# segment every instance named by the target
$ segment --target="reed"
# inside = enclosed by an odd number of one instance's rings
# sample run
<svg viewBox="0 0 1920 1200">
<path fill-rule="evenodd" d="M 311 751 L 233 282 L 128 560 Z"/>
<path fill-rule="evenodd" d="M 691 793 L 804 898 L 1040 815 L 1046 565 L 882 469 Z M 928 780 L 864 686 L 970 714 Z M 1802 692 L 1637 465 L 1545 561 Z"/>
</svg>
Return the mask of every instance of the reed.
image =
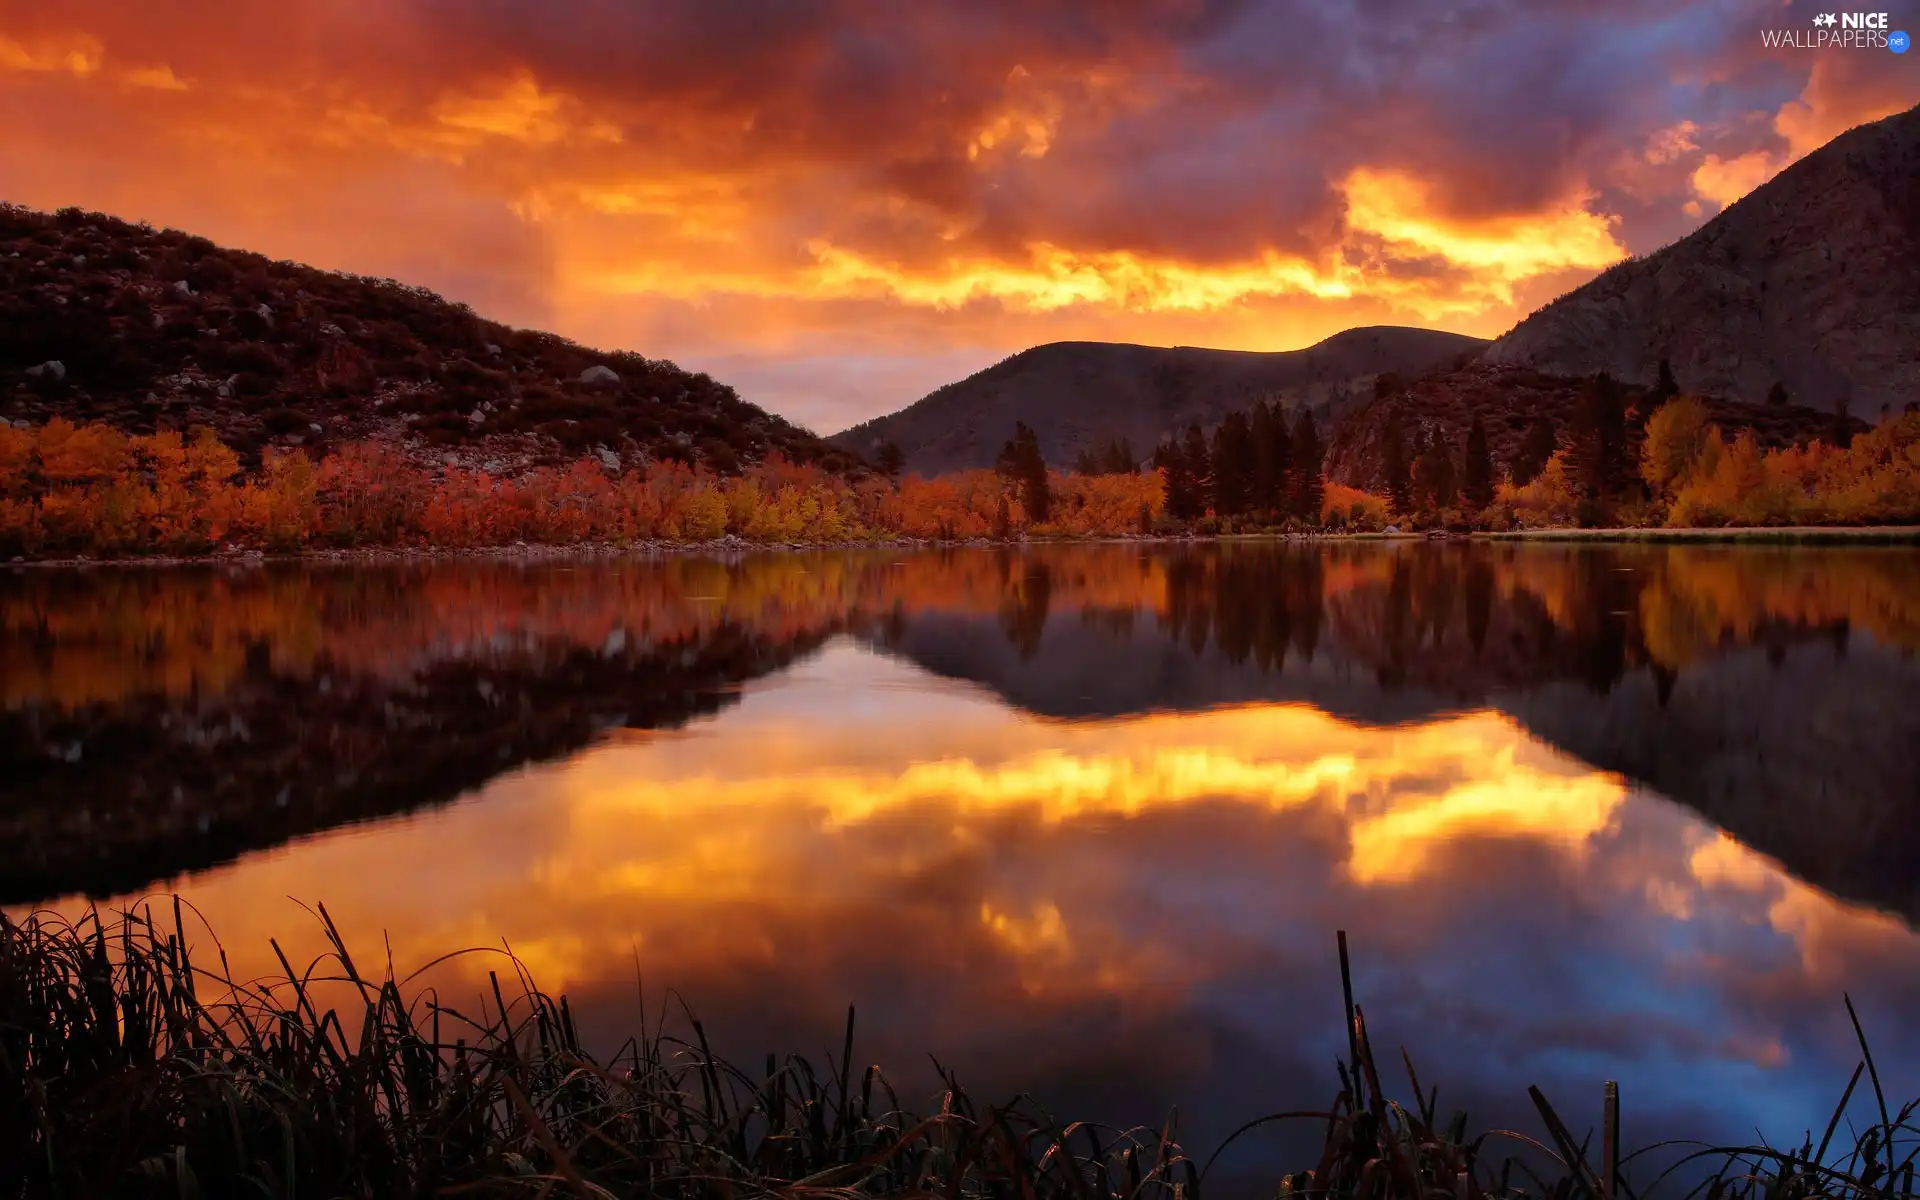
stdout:
<svg viewBox="0 0 1920 1200">
<path fill-rule="evenodd" d="M 1658 1188 L 1716 1199 L 1913 1196 L 1915 1105 L 1889 1112 L 1863 1035 L 1861 1062 L 1818 1146 L 1694 1148 L 1684 1158 L 1711 1170 L 1670 1173 L 1636 1192 L 1618 1145 L 1618 1092 L 1609 1087 L 1601 1148 L 1575 1136 L 1537 1088 L 1531 1093 L 1549 1135 L 1545 1143 L 1503 1130 L 1470 1134 L 1464 1113 L 1443 1120 L 1404 1054 L 1412 1105 L 1388 1097 L 1362 1008 L 1353 1000 L 1344 933 L 1339 940 L 1350 1044 L 1327 1110 L 1261 1115 L 1204 1158 L 1183 1147 L 1174 1117 L 1158 1128 L 1119 1129 L 1054 1119 L 1029 1100 L 983 1105 L 943 1070 L 944 1091 L 929 1113 L 907 1109 L 879 1069 L 856 1064 L 851 1010 L 840 1055 L 821 1065 L 795 1055 L 751 1071 L 719 1060 L 696 1019 L 689 1039 L 645 1028 L 603 1060 L 583 1048 L 567 1000 L 543 994 L 517 963 L 491 977 L 491 1003 L 470 1014 L 444 1005 L 426 988 L 409 996 L 388 962 L 376 975 L 362 970 L 321 907 L 329 952 L 301 971 L 273 944 L 282 970 L 270 980 L 236 981 L 217 947 L 217 964 L 194 961 L 178 901 L 157 920 L 150 908 L 68 922 L 50 915 L 0 920 L 0 1196 L 774 1196 L 795 1199 L 929 1193 L 953 1197 L 1196 1198 L 1220 1152 L 1248 1132 L 1283 1121 L 1309 1122 L 1325 1136 L 1316 1162 L 1272 1175 L 1279 1195 L 1297 1197 L 1535 1197 L 1640 1200 Z M 1863 1072 L 1873 1084 L 1877 1119 L 1843 1151 L 1832 1147 Z"/>
</svg>

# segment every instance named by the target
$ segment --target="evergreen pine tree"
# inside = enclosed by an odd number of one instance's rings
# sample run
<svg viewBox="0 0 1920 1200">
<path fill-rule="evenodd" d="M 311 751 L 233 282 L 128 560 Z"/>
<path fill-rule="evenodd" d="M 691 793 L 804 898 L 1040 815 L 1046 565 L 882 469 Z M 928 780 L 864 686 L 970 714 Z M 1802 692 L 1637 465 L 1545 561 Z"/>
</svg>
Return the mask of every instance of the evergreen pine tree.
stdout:
<svg viewBox="0 0 1920 1200">
<path fill-rule="evenodd" d="M 1429 452 L 1433 462 L 1433 491 L 1437 507 L 1443 509 L 1452 508 L 1459 499 L 1459 473 L 1456 467 L 1451 448 L 1443 433 L 1435 438 Z"/>
<path fill-rule="evenodd" d="M 1526 433 L 1518 454 L 1512 465 L 1511 475 L 1514 486 L 1525 486 L 1539 476 L 1552 456 L 1558 449 L 1558 437 L 1551 418 L 1543 414 L 1536 417 Z"/>
<path fill-rule="evenodd" d="M 1303 406 L 1292 433 L 1291 512 L 1303 520 L 1317 524 L 1320 518 L 1324 494 L 1323 452 L 1311 410 Z"/>
<path fill-rule="evenodd" d="M 1034 431 L 1023 422 L 1016 422 L 1014 435 L 1003 447 L 996 463 L 997 472 L 1017 487 L 1029 523 L 1038 524 L 1047 520 L 1050 509 L 1050 490 L 1046 464 Z"/>
<path fill-rule="evenodd" d="M 1244 413 L 1234 412 L 1229 414 L 1215 433 L 1213 458 L 1214 476 L 1214 509 L 1221 517 L 1237 516 L 1246 512 L 1249 506 L 1249 495 L 1254 469 L 1254 446 L 1249 423 Z"/>
<path fill-rule="evenodd" d="M 1829 439 L 1833 445 L 1844 449 L 1850 447 L 1853 436 L 1848 400 L 1843 396 L 1836 398 L 1829 430 Z"/>
<path fill-rule="evenodd" d="M 901 449 L 895 442 L 889 440 L 882 443 L 876 454 L 877 464 L 882 472 L 890 479 L 897 480 L 904 467 L 904 455 Z"/>
<path fill-rule="evenodd" d="M 1661 357 L 1658 364 L 1657 380 L 1648 398 L 1648 410 L 1653 411 L 1679 393 L 1677 385 L 1669 360 Z"/>
<path fill-rule="evenodd" d="M 1269 520 L 1278 520 L 1287 509 L 1292 447 L 1284 410 L 1275 405 L 1263 402 L 1256 406 L 1250 427 L 1255 446 L 1255 478 L 1251 506 Z"/>
<path fill-rule="evenodd" d="M 1182 448 L 1182 456 L 1191 481 L 1193 492 L 1194 518 L 1202 516 L 1213 492 L 1213 470 L 1206 439 L 1199 425 L 1193 422 L 1188 428 Z"/>
<path fill-rule="evenodd" d="M 1156 448 L 1153 465 L 1165 473 L 1166 507 L 1169 515 L 1179 520 L 1190 520 L 1195 516 L 1194 487 L 1191 473 L 1188 468 L 1179 442 L 1174 437 L 1169 437 Z"/>
<path fill-rule="evenodd" d="M 1782 407 L 1787 404 L 1789 397 L 1782 381 L 1776 381 L 1767 393 L 1766 402 L 1771 407 Z"/>
<path fill-rule="evenodd" d="M 1395 515 L 1405 517 L 1412 511 L 1410 466 L 1404 428 L 1404 415 L 1399 405 L 1394 405 L 1388 413 L 1384 435 L 1382 477 Z"/>
<path fill-rule="evenodd" d="M 1411 457 L 1409 491 L 1410 512 L 1419 513 L 1429 511 L 1436 505 L 1431 474 L 1431 434 L 1423 425 L 1415 428 L 1411 443 Z"/>
<path fill-rule="evenodd" d="M 1476 413 L 1470 426 L 1466 443 L 1461 494 L 1467 504 L 1474 509 L 1484 508 L 1491 503 L 1494 495 L 1494 470 L 1487 436 L 1481 417 Z"/>
<path fill-rule="evenodd" d="M 1584 498 L 1602 505 L 1618 495 L 1628 469 L 1625 423 L 1618 388 L 1605 372 L 1596 375 L 1583 389 L 1577 420 L 1575 446 L 1577 475 Z"/>
<path fill-rule="evenodd" d="M 1414 467 L 1413 494 L 1418 508 L 1430 514 L 1451 506 L 1457 497 L 1458 479 L 1450 449 L 1447 445 L 1443 432 L 1432 434 L 1422 431 L 1417 440 L 1419 451 Z"/>
</svg>

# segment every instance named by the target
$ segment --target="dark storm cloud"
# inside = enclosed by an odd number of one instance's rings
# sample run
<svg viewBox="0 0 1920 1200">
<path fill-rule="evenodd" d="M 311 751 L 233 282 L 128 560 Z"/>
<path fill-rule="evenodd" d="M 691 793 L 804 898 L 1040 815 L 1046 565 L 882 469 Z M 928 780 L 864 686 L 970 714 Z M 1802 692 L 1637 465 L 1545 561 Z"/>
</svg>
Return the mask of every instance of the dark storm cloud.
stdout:
<svg viewBox="0 0 1920 1200">
<path fill-rule="evenodd" d="M 1812 8 L 1711 0 L 1435 5 L 1414 0 L 1014 0 L 910 5 L 868 0 L 434 0 L 136 5 L 126 0 L 83 0 L 0 15 L 0 119 L 20 134 L 0 149 L 0 192 L 31 203 L 100 206 L 329 265 L 409 277 L 599 343 L 628 345 L 650 328 L 709 326 L 702 337 L 643 349 L 688 360 L 779 353 L 835 332 L 855 343 L 848 371 L 877 354 L 876 329 L 898 328 L 905 345 L 977 354 L 1063 335 L 1284 348 L 1360 323 L 1397 320 L 1494 334 L 1548 290 L 1672 238 L 1836 131 L 1920 100 L 1913 73 L 1891 55 L 1833 58 L 1758 47 L 1762 25 L 1802 23 Z M 827 412 L 832 395 L 755 397 Z"/>
</svg>

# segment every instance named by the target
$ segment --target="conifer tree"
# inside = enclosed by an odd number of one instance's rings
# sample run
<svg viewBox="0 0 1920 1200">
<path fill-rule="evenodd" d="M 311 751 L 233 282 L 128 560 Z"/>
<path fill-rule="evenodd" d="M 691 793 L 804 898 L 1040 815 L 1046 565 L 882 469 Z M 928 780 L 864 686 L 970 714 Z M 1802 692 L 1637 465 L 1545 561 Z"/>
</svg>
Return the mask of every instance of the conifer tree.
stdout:
<svg viewBox="0 0 1920 1200">
<path fill-rule="evenodd" d="M 1405 517 L 1411 513 L 1410 468 L 1404 428 L 1404 415 L 1399 406 L 1395 404 L 1388 413 L 1384 435 L 1382 475 L 1394 514 Z"/>
<path fill-rule="evenodd" d="M 1320 518 L 1325 486 L 1322 471 L 1324 457 L 1316 425 L 1310 409 L 1302 407 L 1292 433 L 1291 512 L 1307 522 L 1317 523 Z"/>
<path fill-rule="evenodd" d="M 1286 511 L 1288 501 L 1287 495 L 1292 447 L 1284 412 L 1276 406 L 1263 401 L 1254 407 L 1250 428 L 1255 450 L 1255 465 L 1250 506 L 1269 520 L 1276 519 Z"/>
<path fill-rule="evenodd" d="M 1677 385 L 1669 360 L 1661 357 L 1658 364 L 1657 380 L 1648 398 L 1648 410 L 1653 411 L 1679 393 Z"/>
<path fill-rule="evenodd" d="M 1215 433 L 1213 454 L 1214 480 L 1213 502 L 1216 513 L 1224 517 L 1241 515 L 1247 511 L 1254 468 L 1254 446 L 1250 426 L 1245 414 L 1237 411 L 1228 415 Z"/>
<path fill-rule="evenodd" d="M 1611 377 L 1602 371 L 1583 387 L 1577 419 L 1575 445 L 1577 475 L 1582 495 L 1588 500 L 1602 505 L 1619 495 L 1623 480 L 1632 464 L 1628 461 L 1625 422 L 1618 389 Z"/>
<path fill-rule="evenodd" d="M 1443 434 L 1427 435 L 1424 431 L 1419 438 L 1420 451 L 1414 467 L 1414 491 L 1416 500 L 1421 508 L 1430 512 L 1451 506 L 1457 497 L 1458 479 L 1451 453 Z"/>
<path fill-rule="evenodd" d="M 1853 432 L 1848 402 L 1845 396 L 1836 398 L 1829 430 L 1829 439 L 1833 445 L 1844 449 L 1850 447 L 1853 437 Z"/>
<path fill-rule="evenodd" d="M 1470 426 L 1466 442 L 1462 484 L 1462 495 L 1468 505 L 1475 509 L 1482 509 L 1491 503 L 1494 495 L 1494 470 L 1487 436 L 1481 417 L 1476 413 Z"/>
<path fill-rule="evenodd" d="M 1558 449 L 1558 437 L 1551 418 L 1543 414 L 1536 417 L 1524 438 L 1511 470 L 1512 483 L 1516 486 L 1524 486 L 1534 481 L 1545 468 L 1548 461 Z"/>
<path fill-rule="evenodd" d="M 1213 469 L 1206 439 L 1199 425 L 1193 422 L 1188 428 L 1182 448 L 1182 456 L 1192 487 L 1193 518 L 1202 516 L 1213 491 Z"/>
<path fill-rule="evenodd" d="M 1018 488 L 1023 508 L 1030 523 L 1038 524 L 1047 520 L 1050 508 L 1050 492 L 1046 465 L 1035 432 L 1023 422 L 1016 422 L 1014 436 L 1004 445 L 996 463 L 996 471 Z"/>
<path fill-rule="evenodd" d="M 1170 435 L 1155 451 L 1154 465 L 1166 474 L 1166 505 L 1168 513 L 1177 520 L 1190 520 L 1198 515 L 1194 482 L 1179 441 Z"/>
</svg>

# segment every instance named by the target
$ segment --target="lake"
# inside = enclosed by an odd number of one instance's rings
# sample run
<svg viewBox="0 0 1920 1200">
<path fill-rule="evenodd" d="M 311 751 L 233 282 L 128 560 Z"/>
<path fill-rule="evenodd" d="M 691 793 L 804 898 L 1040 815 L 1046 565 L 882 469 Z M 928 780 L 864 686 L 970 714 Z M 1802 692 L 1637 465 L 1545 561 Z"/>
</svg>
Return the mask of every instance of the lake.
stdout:
<svg viewBox="0 0 1920 1200">
<path fill-rule="evenodd" d="M 1603 1080 L 1621 1081 L 1627 1140 L 1817 1136 L 1860 1054 L 1841 999 L 1851 993 L 1890 1095 L 1920 1096 L 1920 559 L 1912 549 L 1372 543 L 1228 543 L 578 560 L 10 571 L 0 583 L 0 905 L 72 912 L 178 890 L 204 918 L 242 975 L 271 969 L 270 936 L 311 957 L 322 902 L 365 957 L 408 972 L 460 946 L 509 946 L 547 991 L 568 993 L 590 1038 L 611 1042 L 679 996 L 740 1059 L 837 1047 L 849 1003 L 858 1007 L 859 1058 L 882 1063 L 916 1102 L 935 1091 L 929 1055 L 990 1097 L 1025 1090 L 1058 1114 L 1157 1125 L 1175 1103 L 1189 1144 L 1204 1150 L 1247 1116 L 1327 1104 L 1345 1045 L 1334 931 L 1349 933 L 1357 996 L 1397 1078 L 1402 1044 L 1445 1110 L 1534 1129 L 1525 1086 L 1538 1083 L 1579 1131 L 1598 1117 Z M 500 956 L 442 962 L 426 976 L 452 1003 L 478 993 Z"/>
</svg>

